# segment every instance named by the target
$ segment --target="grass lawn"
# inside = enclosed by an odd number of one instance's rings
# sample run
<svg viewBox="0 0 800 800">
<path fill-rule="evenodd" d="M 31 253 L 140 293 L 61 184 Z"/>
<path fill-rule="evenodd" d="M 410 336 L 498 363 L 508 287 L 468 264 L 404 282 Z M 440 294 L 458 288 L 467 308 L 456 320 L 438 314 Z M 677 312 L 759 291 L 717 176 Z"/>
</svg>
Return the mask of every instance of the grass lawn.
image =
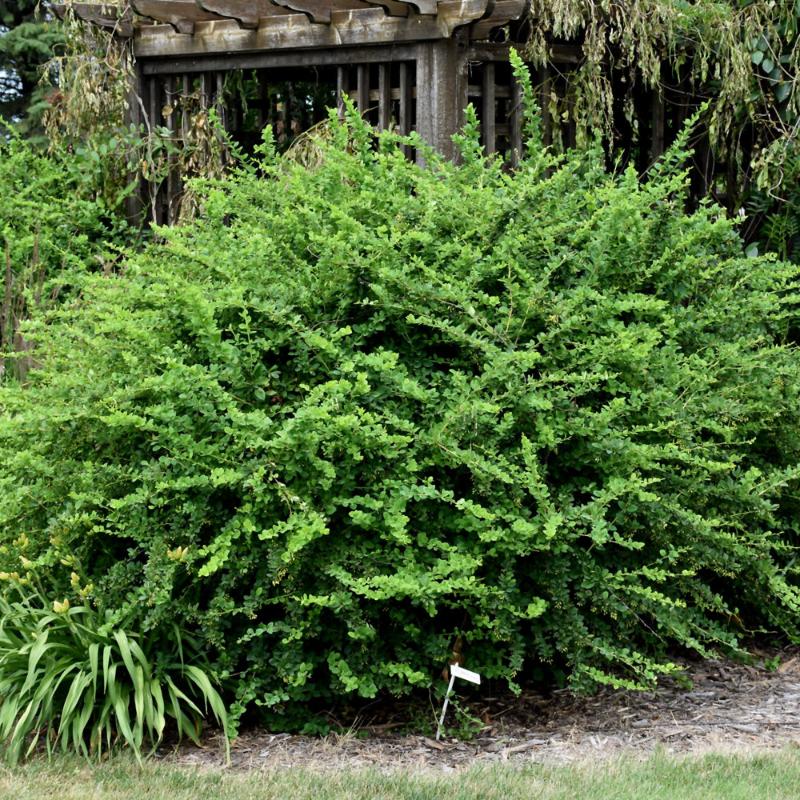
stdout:
<svg viewBox="0 0 800 800">
<path fill-rule="evenodd" d="M 444 774 L 397 772 L 386 776 L 374 771 L 311 772 L 291 769 L 275 772 L 200 771 L 172 765 L 148 763 L 142 770 L 122 756 L 95 768 L 73 759 L 40 760 L 14 769 L 4 767 L 0 773 L 0 798 L 11 800 L 79 800 L 324 800 L 523 800 L 695 800 L 796 800 L 800 795 L 800 751 L 789 750 L 769 756 L 712 756 L 677 760 L 659 755 L 646 762 L 621 761 L 594 765 L 555 767 L 524 767 L 506 766 Z"/>
</svg>

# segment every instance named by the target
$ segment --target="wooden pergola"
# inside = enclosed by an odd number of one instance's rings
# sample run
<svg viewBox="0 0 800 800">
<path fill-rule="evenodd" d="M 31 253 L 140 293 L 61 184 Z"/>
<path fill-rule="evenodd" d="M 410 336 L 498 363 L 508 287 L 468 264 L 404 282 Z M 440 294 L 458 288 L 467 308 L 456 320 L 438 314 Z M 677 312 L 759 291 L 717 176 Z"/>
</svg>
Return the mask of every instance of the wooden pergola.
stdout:
<svg viewBox="0 0 800 800">
<path fill-rule="evenodd" d="M 222 100 L 226 79 L 237 71 L 256 76 L 261 95 L 250 104 L 258 108 L 259 122 L 296 134 L 324 118 L 326 105 L 341 104 L 342 95 L 348 94 L 361 112 L 379 129 L 391 127 L 404 134 L 413 130 L 445 156 L 453 155 L 452 135 L 460 128 L 469 101 L 478 108 L 486 152 L 502 151 L 513 161 L 522 146 L 518 91 L 508 61 L 509 47 L 522 39 L 528 0 L 130 0 L 124 11 L 115 3 L 69 3 L 75 16 L 112 31 L 117 37 L 131 41 L 137 68 L 136 102 L 131 104 L 132 122 L 180 130 L 180 121 L 163 112 L 180 93 L 197 92 L 205 104 L 222 107 L 225 125 L 234 136 L 242 125 L 243 111 Z M 288 86 L 276 103 L 270 86 Z M 164 218 L 169 220 L 172 197 L 166 196 Z M 320 88 L 310 97 L 309 86 Z M 64 5 L 53 8 L 62 15 Z"/>
<path fill-rule="evenodd" d="M 113 30 L 117 36 L 132 39 L 139 72 L 140 92 L 153 124 L 162 124 L 158 112 L 165 94 L 197 77 L 208 83 L 208 94 L 212 99 L 224 74 L 236 70 L 271 71 L 285 78 L 291 70 L 335 71 L 335 90 L 338 96 L 348 93 L 361 111 L 373 117 L 378 127 L 396 126 L 403 133 L 413 129 L 446 156 L 452 153 L 451 137 L 460 126 L 467 103 L 478 98 L 484 111 L 511 97 L 514 87 L 507 70 L 499 76 L 493 65 L 508 63 L 509 26 L 523 18 L 527 0 L 133 0 L 122 15 L 117 6 L 92 3 L 71 3 L 74 13 L 84 20 Z M 513 105 L 502 114 L 483 113 L 487 150 L 497 149 L 497 136 L 514 145 L 520 132 Z"/>
<path fill-rule="evenodd" d="M 522 148 L 520 93 L 509 64 L 509 49 L 527 43 L 533 21 L 527 19 L 528 0 L 126 0 L 124 7 L 115 2 L 77 2 L 51 6 L 60 16 L 68 6 L 78 18 L 106 29 L 133 48 L 136 70 L 130 121 L 153 130 L 166 128 L 177 145 L 186 140 L 189 113 L 173 113 L 183 97 L 193 97 L 200 107 L 215 108 L 233 139 L 246 145 L 268 123 L 276 133 L 280 144 L 288 145 L 298 134 L 326 118 L 328 107 L 341 106 L 345 93 L 374 127 L 416 133 L 446 157 L 454 156 L 453 134 L 461 128 L 468 103 L 476 108 L 486 153 L 501 153 L 513 166 Z M 659 156 L 691 109 L 684 87 L 676 85 L 672 104 L 658 91 L 637 87 L 633 97 L 636 132 L 623 105 L 614 109 L 615 125 L 623 145 L 642 171 Z M 579 43 L 549 42 L 548 61 L 531 76 L 539 94 L 544 142 L 566 148 L 574 146 L 576 129 L 571 117 L 570 77 L 583 58 Z M 162 185 L 145 187 L 156 222 L 173 221 L 182 191 L 182 176 L 172 173 Z M 226 89 L 234 76 L 247 76 L 249 96 L 232 94 Z M 715 173 L 712 163 L 695 171 L 706 187 Z"/>
</svg>

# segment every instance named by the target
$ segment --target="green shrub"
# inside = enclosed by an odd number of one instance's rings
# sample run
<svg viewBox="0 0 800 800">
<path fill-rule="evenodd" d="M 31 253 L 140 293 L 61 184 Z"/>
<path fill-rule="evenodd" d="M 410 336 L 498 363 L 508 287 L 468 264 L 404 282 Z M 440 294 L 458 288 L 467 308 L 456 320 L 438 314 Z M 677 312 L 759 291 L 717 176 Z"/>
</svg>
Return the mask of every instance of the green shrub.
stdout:
<svg viewBox="0 0 800 800">
<path fill-rule="evenodd" d="M 127 226 L 98 192 L 99 157 L 80 151 L 47 154 L 0 123 L 0 288 L 0 379 L 13 375 L 23 377 L 28 373 L 30 344 L 21 333 L 25 321 L 59 302 L 73 298 L 84 276 L 89 272 L 112 269 L 115 258 L 111 245 L 122 242 Z"/>
<path fill-rule="evenodd" d="M 88 604 L 71 606 L 69 600 L 54 601 L 51 608 L 40 592 L 24 588 L 29 581 L 6 575 L 10 585 L 0 597 L 0 741 L 10 762 L 31 754 L 42 741 L 49 751 L 56 747 L 99 756 L 122 740 L 140 758 L 144 745 L 155 746 L 161 741 L 168 718 L 174 722 L 178 733 L 197 741 L 205 706 L 223 728 L 227 729 L 227 717 L 221 697 L 212 685 L 207 671 L 197 666 L 204 661 L 193 640 L 182 635 L 175 625 L 169 638 L 155 639 L 128 633 L 111 612 L 100 613 Z M 195 663 L 184 663 L 185 656 Z"/>
<path fill-rule="evenodd" d="M 270 153 L 228 181 L 207 186 L 204 216 L 129 259 L 122 274 L 88 280 L 79 303 L 59 309 L 32 330 L 43 367 L 31 374 L 29 387 L 0 389 L 0 522 L 8 571 L 24 556 L 57 598 L 71 596 L 64 560 L 79 559 L 104 607 L 141 609 L 142 630 L 161 631 L 174 623 L 196 632 L 237 695 L 233 713 L 252 706 L 280 710 L 298 702 L 429 686 L 460 636 L 467 665 L 513 686 L 532 677 L 566 675 L 574 686 L 648 684 L 666 670 L 675 647 L 705 653 L 731 647 L 756 628 L 797 636 L 798 426 L 797 268 L 770 258 L 746 258 L 733 224 L 713 206 L 685 215 L 681 153 L 673 150 L 644 186 L 632 172 L 610 177 L 595 152 L 555 161 L 532 140 L 526 161 L 513 175 L 480 154 L 474 118 L 460 139 L 464 163 L 456 167 L 428 152 L 425 170 L 403 158 L 391 133 L 377 137 L 353 114 L 321 144 L 320 164 L 310 171 Z M 26 552 L 13 543 L 24 532 Z"/>
</svg>

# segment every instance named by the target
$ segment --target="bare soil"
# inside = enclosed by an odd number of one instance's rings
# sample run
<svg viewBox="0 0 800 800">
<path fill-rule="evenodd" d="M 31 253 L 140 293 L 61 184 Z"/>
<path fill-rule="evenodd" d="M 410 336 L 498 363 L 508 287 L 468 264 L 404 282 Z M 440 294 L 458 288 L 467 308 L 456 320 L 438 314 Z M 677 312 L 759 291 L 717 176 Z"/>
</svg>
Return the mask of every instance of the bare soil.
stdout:
<svg viewBox="0 0 800 800">
<path fill-rule="evenodd" d="M 557 764 L 623 757 L 645 758 L 657 750 L 671 754 L 749 753 L 800 746 L 800 649 L 765 654 L 754 666 L 719 660 L 686 665 L 684 680 L 666 679 L 655 692 L 603 691 L 591 697 L 579 697 L 564 689 L 546 695 L 527 691 L 521 697 L 485 698 L 470 704 L 469 711 L 483 722 L 483 728 L 468 741 L 445 737 L 440 743 L 427 736 L 396 732 L 409 723 L 357 718 L 348 733 L 317 737 L 251 731 L 242 734 L 232 745 L 232 767 L 242 769 L 275 769 L 297 767 L 316 769 L 454 769 L 500 762 Z M 187 766 L 211 766 L 223 763 L 220 740 L 212 737 L 202 748 L 184 747 L 163 755 L 166 759 Z"/>
</svg>

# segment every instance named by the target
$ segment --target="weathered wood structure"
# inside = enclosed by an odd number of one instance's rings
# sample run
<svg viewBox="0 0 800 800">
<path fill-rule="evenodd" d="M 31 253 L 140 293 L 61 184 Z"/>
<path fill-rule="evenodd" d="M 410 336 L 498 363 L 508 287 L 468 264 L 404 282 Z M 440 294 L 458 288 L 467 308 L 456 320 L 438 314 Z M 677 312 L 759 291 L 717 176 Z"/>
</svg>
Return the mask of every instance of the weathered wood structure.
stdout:
<svg viewBox="0 0 800 800">
<path fill-rule="evenodd" d="M 179 115 L 164 114 L 177 94 L 198 91 L 202 104 L 219 105 L 225 125 L 234 136 L 242 132 L 246 114 L 255 112 L 258 125 L 269 123 L 284 137 L 312 126 L 347 92 L 358 108 L 378 128 L 394 127 L 404 133 L 414 130 L 444 155 L 452 155 L 452 135 L 460 128 L 468 101 L 480 108 L 486 150 L 507 152 L 512 160 L 520 145 L 519 101 L 508 61 L 509 42 L 518 40 L 527 0 L 132 0 L 123 14 L 115 4 L 71 3 L 72 11 L 79 17 L 113 31 L 118 37 L 132 39 L 138 73 L 137 102 L 131 104 L 134 121 L 180 130 Z M 222 99 L 227 77 L 241 71 L 255 79 L 256 95 L 247 103 Z M 174 186 L 167 188 L 155 214 L 166 221 L 172 216 Z"/>
<path fill-rule="evenodd" d="M 392 127 L 404 133 L 414 130 L 445 156 L 453 155 L 452 135 L 460 128 L 468 102 L 477 108 L 485 151 L 503 153 L 513 165 L 521 148 L 520 96 L 509 63 L 509 47 L 528 41 L 527 0 L 128 0 L 123 10 L 116 2 L 69 2 L 69 7 L 80 18 L 107 29 L 133 46 L 137 73 L 131 109 L 132 122 L 169 131 L 177 144 L 187 137 L 191 117 L 185 110 L 175 113 L 180 98 L 193 97 L 201 108 L 215 108 L 232 137 L 247 147 L 269 122 L 283 144 L 321 120 L 347 93 L 364 116 L 378 128 Z M 623 148 L 641 170 L 661 154 L 693 107 L 682 88 L 664 83 L 661 93 L 643 88 L 634 94 L 635 123 L 621 107 L 613 112 Z M 536 70 L 533 76 L 542 109 L 544 140 L 568 147 L 575 145 L 575 127 L 568 112 L 549 113 L 555 107 L 570 109 L 570 77 L 582 59 L 579 46 L 552 41 L 547 65 Z M 150 207 L 157 222 L 174 220 L 182 190 L 181 176 L 172 173 L 157 187 L 149 185 Z M 709 186 L 716 168 L 709 162 L 694 171 L 699 196 Z M 238 79 L 238 92 L 229 91 L 232 78 Z M 53 8 L 63 14 L 64 5 Z"/>
</svg>

